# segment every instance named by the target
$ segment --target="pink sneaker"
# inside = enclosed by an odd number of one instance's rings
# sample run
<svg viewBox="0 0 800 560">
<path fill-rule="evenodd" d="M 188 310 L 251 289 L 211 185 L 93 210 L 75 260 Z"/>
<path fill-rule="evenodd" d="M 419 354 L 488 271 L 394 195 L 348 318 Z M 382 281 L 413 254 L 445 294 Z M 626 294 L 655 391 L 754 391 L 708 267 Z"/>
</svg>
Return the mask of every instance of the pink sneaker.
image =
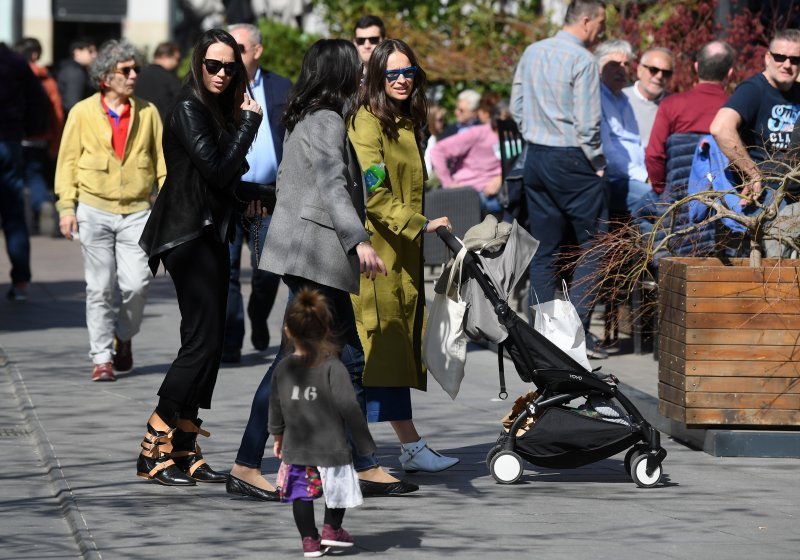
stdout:
<svg viewBox="0 0 800 560">
<path fill-rule="evenodd" d="M 303 537 L 302 541 L 304 556 L 306 558 L 315 558 L 323 556 L 328 549 L 322 550 L 321 547 L 321 542 L 320 538 L 307 537 Z"/>
<path fill-rule="evenodd" d="M 321 540 L 321 544 L 326 546 L 345 547 L 351 547 L 354 545 L 354 541 L 351 535 L 347 531 L 342 528 L 335 530 L 329 524 L 325 524 L 322 531 Z"/>
</svg>

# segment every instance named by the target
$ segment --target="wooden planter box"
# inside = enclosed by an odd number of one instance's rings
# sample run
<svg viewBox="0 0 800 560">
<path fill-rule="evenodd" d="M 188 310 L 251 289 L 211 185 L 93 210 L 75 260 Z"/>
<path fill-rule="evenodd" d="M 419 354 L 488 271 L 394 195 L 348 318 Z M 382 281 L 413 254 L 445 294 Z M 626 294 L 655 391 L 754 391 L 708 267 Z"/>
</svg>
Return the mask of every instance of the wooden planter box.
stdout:
<svg viewBox="0 0 800 560">
<path fill-rule="evenodd" d="M 732 266 L 726 266 L 717 258 L 667 258 L 662 260 L 659 269 L 659 412 L 664 416 L 696 428 L 725 426 L 747 428 L 800 427 L 800 260 L 764 259 L 762 268 L 750 268 L 748 259 L 733 259 Z"/>
</svg>

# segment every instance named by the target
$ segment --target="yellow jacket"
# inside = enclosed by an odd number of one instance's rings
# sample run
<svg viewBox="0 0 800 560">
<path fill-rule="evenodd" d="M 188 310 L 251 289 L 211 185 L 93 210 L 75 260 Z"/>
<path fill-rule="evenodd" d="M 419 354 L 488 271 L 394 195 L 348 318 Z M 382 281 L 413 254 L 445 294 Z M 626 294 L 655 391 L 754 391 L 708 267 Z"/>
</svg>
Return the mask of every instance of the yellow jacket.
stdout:
<svg viewBox="0 0 800 560">
<path fill-rule="evenodd" d="M 428 219 L 423 215 L 424 181 L 424 165 L 411 122 L 403 118 L 398 120 L 399 137 L 396 142 L 385 135 L 377 118 L 362 106 L 347 132 L 363 169 L 382 161 L 386 166 L 386 188 L 381 188 L 368 197 L 366 228 L 370 233 L 372 245 L 388 269 L 388 276 L 378 275 L 373 282 L 362 275 L 359 295 L 351 295 L 358 333 L 365 353 L 364 386 L 409 387 L 426 390 L 426 369 L 422 360 L 422 339 L 425 326 L 425 303 L 422 249 L 423 229 Z"/>
<path fill-rule="evenodd" d="M 162 124 L 156 106 L 139 98 L 131 97 L 131 118 L 123 161 L 119 159 L 111 144 L 112 130 L 108 117 L 101 104 L 100 92 L 76 104 L 69 113 L 62 137 L 57 163 L 55 181 L 55 192 L 59 199 L 56 206 L 61 217 L 74 215 L 77 202 L 105 211 L 118 214 L 128 214 L 148 209 L 153 186 L 157 180 L 159 189 L 163 184 L 167 173 L 162 150 Z"/>
</svg>

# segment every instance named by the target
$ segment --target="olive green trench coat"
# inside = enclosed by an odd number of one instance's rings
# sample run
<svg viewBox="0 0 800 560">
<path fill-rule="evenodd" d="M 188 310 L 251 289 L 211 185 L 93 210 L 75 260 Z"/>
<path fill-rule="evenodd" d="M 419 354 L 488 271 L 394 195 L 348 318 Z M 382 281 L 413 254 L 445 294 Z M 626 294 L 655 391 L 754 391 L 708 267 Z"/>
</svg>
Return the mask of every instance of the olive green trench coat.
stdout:
<svg viewBox="0 0 800 560">
<path fill-rule="evenodd" d="M 364 348 L 366 362 L 363 380 L 364 386 L 381 387 L 410 387 L 426 390 L 427 373 L 422 358 L 422 339 L 425 323 L 425 303 L 423 277 L 422 237 L 427 218 L 423 215 L 424 165 L 411 122 L 406 119 L 397 119 L 400 137 L 397 141 L 390 140 L 383 132 L 379 120 L 362 106 L 347 132 L 364 171 L 371 165 L 384 162 L 386 166 L 385 186 L 370 195 L 367 202 L 366 228 L 370 234 L 371 243 L 387 267 L 389 276 L 379 276 L 374 282 L 362 277 L 359 296 L 352 296 L 358 332 Z"/>
</svg>

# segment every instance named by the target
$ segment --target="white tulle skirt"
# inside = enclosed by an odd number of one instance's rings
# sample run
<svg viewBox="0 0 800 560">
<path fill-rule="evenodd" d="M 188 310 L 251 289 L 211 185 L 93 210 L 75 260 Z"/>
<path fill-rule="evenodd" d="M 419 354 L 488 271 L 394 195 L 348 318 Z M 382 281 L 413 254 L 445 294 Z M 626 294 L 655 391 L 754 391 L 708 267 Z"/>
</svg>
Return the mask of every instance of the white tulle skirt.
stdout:
<svg viewBox="0 0 800 560">
<path fill-rule="evenodd" d="M 352 464 L 331 467 L 318 467 L 322 481 L 323 493 L 327 507 L 333 509 L 357 507 L 363 503 L 363 499 L 357 474 Z"/>
</svg>

